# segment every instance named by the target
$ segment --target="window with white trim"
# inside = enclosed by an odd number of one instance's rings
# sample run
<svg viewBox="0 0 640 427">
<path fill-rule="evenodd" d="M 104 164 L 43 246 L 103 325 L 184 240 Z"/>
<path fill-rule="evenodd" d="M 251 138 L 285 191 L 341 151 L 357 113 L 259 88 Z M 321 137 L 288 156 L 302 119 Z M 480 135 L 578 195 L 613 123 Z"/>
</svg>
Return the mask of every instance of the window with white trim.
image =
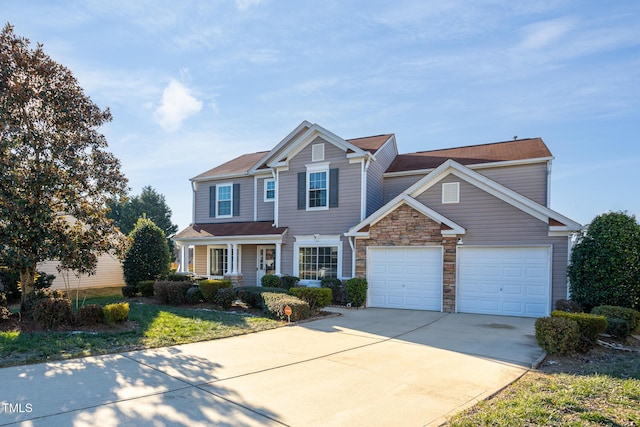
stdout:
<svg viewBox="0 0 640 427">
<path fill-rule="evenodd" d="M 321 280 L 325 278 L 338 278 L 338 246 L 300 246 L 298 249 L 298 277 L 302 280 Z"/>
<path fill-rule="evenodd" d="M 328 171 L 326 171 L 308 172 L 307 206 L 309 208 L 328 208 Z"/>
<path fill-rule="evenodd" d="M 265 179 L 264 182 L 264 201 L 267 202 L 271 202 L 275 200 L 275 180 L 273 179 Z"/>
<path fill-rule="evenodd" d="M 455 182 L 451 183 L 442 183 L 442 204 L 453 203 L 459 203 L 459 182 Z"/>
<path fill-rule="evenodd" d="M 225 184 L 223 185 L 218 185 L 216 195 L 216 211 L 217 209 L 216 217 L 232 217 L 233 197 L 233 189 L 232 184 Z"/>
</svg>

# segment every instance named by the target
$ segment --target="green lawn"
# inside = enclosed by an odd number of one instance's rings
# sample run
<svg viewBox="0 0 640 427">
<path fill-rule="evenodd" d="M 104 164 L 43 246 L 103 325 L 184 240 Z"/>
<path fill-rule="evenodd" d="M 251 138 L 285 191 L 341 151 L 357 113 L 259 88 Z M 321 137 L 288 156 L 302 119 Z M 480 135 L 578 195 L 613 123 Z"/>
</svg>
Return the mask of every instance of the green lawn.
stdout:
<svg viewBox="0 0 640 427">
<path fill-rule="evenodd" d="M 189 309 L 131 302 L 130 307 L 129 320 L 138 324 L 136 329 L 99 332 L 95 333 L 49 332 L 44 333 L 0 332 L 0 367 L 93 355 L 112 353 L 130 350 L 159 347 L 221 338 L 275 328 L 283 323 L 262 317 L 251 317 L 230 313 Z M 103 305 L 122 300 L 122 296 L 112 296 L 95 297 L 86 299 L 85 304 L 95 303 Z"/>
<path fill-rule="evenodd" d="M 531 371 L 491 399 L 479 403 L 470 409 L 452 418 L 449 422 L 449 426 L 591 426 L 640 426 L 640 353 L 630 353 L 610 351 L 607 356 L 574 364 L 569 373 L 547 373 L 539 371 Z"/>
</svg>

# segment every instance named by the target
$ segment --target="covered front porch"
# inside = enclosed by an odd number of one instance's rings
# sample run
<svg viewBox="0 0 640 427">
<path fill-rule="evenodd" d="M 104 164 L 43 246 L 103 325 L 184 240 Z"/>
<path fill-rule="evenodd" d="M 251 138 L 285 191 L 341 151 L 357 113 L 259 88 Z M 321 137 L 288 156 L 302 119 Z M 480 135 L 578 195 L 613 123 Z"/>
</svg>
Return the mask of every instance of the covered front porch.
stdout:
<svg viewBox="0 0 640 427">
<path fill-rule="evenodd" d="M 259 285 L 262 277 L 266 274 L 281 274 L 281 260 L 283 237 L 288 229 L 283 227 L 273 227 L 271 222 L 245 222 L 241 223 L 203 224 L 197 224 L 190 226 L 176 235 L 173 239 L 179 249 L 178 272 L 183 273 L 191 273 L 213 279 L 229 278 L 235 286 L 244 285 Z"/>
</svg>

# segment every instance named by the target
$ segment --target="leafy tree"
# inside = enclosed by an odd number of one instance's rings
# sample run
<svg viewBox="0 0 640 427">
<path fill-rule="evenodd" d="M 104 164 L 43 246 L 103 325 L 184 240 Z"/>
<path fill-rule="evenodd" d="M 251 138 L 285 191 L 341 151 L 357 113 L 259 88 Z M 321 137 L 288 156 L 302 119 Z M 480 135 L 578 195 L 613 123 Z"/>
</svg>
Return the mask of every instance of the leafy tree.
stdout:
<svg viewBox="0 0 640 427">
<path fill-rule="evenodd" d="M 123 265 L 124 276 L 127 286 L 136 286 L 140 281 L 151 280 L 155 280 L 165 276 L 169 273 L 169 264 L 170 260 L 167 242 L 164 232 L 148 218 L 140 218 L 137 222 L 133 230 L 130 235 L 132 242 L 125 254 Z"/>
<path fill-rule="evenodd" d="M 158 193 L 150 186 L 145 186 L 139 196 L 134 196 L 128 199 L 123 199 L 119 201 L 114 199 L 109 204 L 110 211 L 108 215 L 124 234 L 130 234 L 139 218 L 146 217 L 152 220 L 159 228 L 163 230 L 167 238 L 167 243 L 169 247 L 171 262 L 175 259 L 174 250 L 174 242 L 167 237 L 174 234 L 178 231 L 178 225 L 171 223 L 171 218 L 172 212 L 166 203 L 164 195 Z"/>
<path fill-rule="evenodd" d="M 588 309 L 601 305 L 612 305 L 633 308 L 640 308 L 640 226 L 636 221 L 635 216 L 620 212 L 610 212 L 596 217 L 590 224 L 573 249 L 568 274 L 570 282 L 571 298 L 581 304 Z"/>
<path fill-rule="evenodd" d="M 178 225 L 171 223 L 171 218 L 172 212 L 166 203 L 164 195 L 158 193 L 150 186 L 145 186 L 139 196 L 134 196 L 128 199 L 118 201 L 113 199 L 109 204 L 111 210 L 108 216 L 113 219 L 115 224 L 120 228 L 121 232 L 128 235 L 134 228 L 138 219 L 145 216 L 153 221 L 157 226 L 163 230 L 166 236 L 172 235 L 178 231 Z"/>
<path fill-rule="evenodd" d="M 0 263 L 19 271 L 23 298 L 33 290 L 37 263 L 45 260 L 58 259 L 67 267 L 71 265 L 86 273 L 95 272 L 97 255 L 115 249 L 119 244 L 112 221 L 106 217 L 108 200 L 125 195 L 126 180 L 120 170 L 120 163 L 107 149 L 107 139 L 96 130 L 111 119 L 111 113 L 96 106 L 84 92 L 70 70 L 54 61 L 45 54 L 40 43 L 32 50 L 29 40 L 15 35 L 11 25 L 7 24 L 0 34 L 0 243 Z"/>
</svg>

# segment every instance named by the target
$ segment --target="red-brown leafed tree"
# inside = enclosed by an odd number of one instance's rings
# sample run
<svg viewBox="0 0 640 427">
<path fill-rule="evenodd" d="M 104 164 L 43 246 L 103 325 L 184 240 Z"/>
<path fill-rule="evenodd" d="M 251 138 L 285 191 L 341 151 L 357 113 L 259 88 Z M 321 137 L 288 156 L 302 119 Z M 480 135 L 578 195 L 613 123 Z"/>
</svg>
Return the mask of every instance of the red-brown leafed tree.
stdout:
<svg viewBox="0 0 640 427">
<path fill-rule="evenodd" d="M 19 271 L 23 297 L 32 290 L 37 263 L 46 260 L 60 260 L 63 268 L 90 274 L 95 271 L 98 254 L 117 249 L 120 243 L 111 220 L 107 218 L 107 202 L 126 193 L 126 179 L 120 170 L 120 161 L 107 151 L 107 140 L 97 129 L 112 119 L 108 109 L 102 110 L 85 94 L 70 70 L 54 61 L 44 53 L 42 45 L 31 48 L 29 40 L 15 35 L 11 25 L 7 24 L 0 35 L 0 263 Z"/>
</svg>

